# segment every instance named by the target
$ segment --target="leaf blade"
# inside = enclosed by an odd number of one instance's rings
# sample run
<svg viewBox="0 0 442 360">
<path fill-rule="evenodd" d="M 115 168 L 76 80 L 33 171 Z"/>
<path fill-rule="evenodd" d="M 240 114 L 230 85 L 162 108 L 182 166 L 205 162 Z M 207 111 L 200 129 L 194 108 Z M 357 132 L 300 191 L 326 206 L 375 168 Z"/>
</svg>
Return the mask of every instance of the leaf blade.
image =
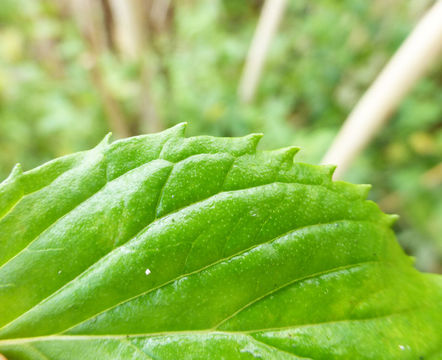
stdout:
<svg viewBox="0 0 442 360">
<path fill-rule="evenodd" d="M 184 138 L 182 125 L 162 133 L 99 145 L 96 149 L 69 157 L 64 166 L 47 165 L 26 174 L 18 171 L 0 186 L 0 204 L 5 204 L 0 224 L 0 246 L 8 254 L 0 269 L 0 351 L 14 358 L 62 357 L 75 342 L 94 356 L 104 358 L 112 353 L 122 359 L 134 356 L 168 359 L 183 353 L 183 345 L 191 348 L 190 358 L 214 358 L 229 353 L 228 358 L 331 358 L 393 356 L 407 358 L 414 355 L 435 353 L 442 339 L 429 333 L 441 333 L 435 304 L 442 298 L 440 280 L 430 281 L 415 270 L 396 242 L 390 227 L 394 218 L 382 213 L 373 202 L 365 200 L 368 188 L 331 180 L 330 168 L 294 163 L 292 159 L 298 148 L 290 148 L 267 152 L 255 151 L 260 136 L 254 135 L 236 139 L 203 137 Z M 328 336 L 333 323 L 339 323 L 336 334 L 354 334 L 359 340 L 372 320 L 371 343 L 380 335 L 385 337 L 382 353 L 343 338 Z M 26 176 L 39 177 L 45 178 L 36 182 L 34 193 L 20 197 L 13 185 L 21 187 Z M 432 321 L 420 341 L 407 337 L 407 321 L 420 329 L 425 318 Z M 61 196 L 69 182 L 65 175 L 79 182 L 82 196 L 71 192 L 64 204 Z M 36 216 L 43 203 L 53 215 L 41 222 Z M 92 163 L 101 175 L 89 185 L 93 176 L 87 166 Z M 388 337 L 385 328 L 392 322 L 397 335 Z M 36 228 L 23 227 L 23 223 L 35 218 Z M 45 197 L 55 190 L 57 194 L 52 205 Z M 36 204 L 40 204 L 26 212 L 24 204 Z M 340 344 L 335 349 L 322 337 Z M 409 314 L 406 322 L 397 314 Z M 19 236 L 18 242 L 13 242 L 14 234 Z"/>
</svg>

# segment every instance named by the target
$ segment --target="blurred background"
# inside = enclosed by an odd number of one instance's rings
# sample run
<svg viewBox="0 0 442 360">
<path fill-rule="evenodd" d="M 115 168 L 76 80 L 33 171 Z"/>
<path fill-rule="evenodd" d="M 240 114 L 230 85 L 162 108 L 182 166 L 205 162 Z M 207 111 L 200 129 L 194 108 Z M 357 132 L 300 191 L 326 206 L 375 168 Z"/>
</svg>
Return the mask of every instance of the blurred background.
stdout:
<svg viewBox="0 0 442 360">
<path fill-rule="evenodd" d="M 184 0 L 177 2 L 166 0 L 3 0 L 0 9 L 0 181 L 6 177 L 15 163 L 20 162 L 27 170 L 55 157 L 93 147 L 111 130 L 116 138 L 161 130 L 180 122 L 189 122 L 187 135 L 241 136 L 251 132 L 265 132 L 261 145 L 263 149 L 295 145 L 303 147 L 297 161 L 319 163 L 346 117 L 372 81 L 433 2 L 425 0 L 353 0 L 289 1 L 276 34 L 271 43 L 254 98 L 245 104 L 238 96 L 238 85 L 263 3 L 258 0 Z M 387 124 L 351 166 L 343 178 L 353 182 L 374 184 L 370 196 L 385 212 L 400 214 L 400 219 L 395 225 L 399 240 L 408 253 L 416 257 L 417 267 L 424 271 L 442 272 L 442 62 L 438 62 L 405 99 Z"/>
</svg>

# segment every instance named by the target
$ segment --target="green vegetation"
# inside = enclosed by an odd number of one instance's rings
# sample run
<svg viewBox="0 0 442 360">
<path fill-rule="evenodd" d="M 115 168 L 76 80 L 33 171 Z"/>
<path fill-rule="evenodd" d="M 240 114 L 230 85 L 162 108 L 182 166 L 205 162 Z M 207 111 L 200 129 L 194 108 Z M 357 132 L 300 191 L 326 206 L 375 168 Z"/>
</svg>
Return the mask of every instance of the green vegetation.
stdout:
<svg viewBox="0 0 442 360">
<path fill-rule="evenodd" d="M 382 213 L 374 203 L 366 200 L 369 186 L 331 181 L 332 167 L 311 165 L 292 161 L 298 149 L 293 147 L 270 151 L 255 151 L 261 135 L 251 135 L 239 138 L 185 137 L 182 124 L 160 133 L 140 136 L 109 143 L 108 136 L 95 149 L 62 157 L 25 173 L 18 167 L 0 187 L 0 350 L 9 360 L 70 359 L 316 359 L 437 359 L 441 357 L 442 327 L 442 285 L 441 276 L 419 273 L 399 246 L 390 227 L 397 217 Z"/>
<path fill-rule="evenodd" d="M 233 0 L 195 1 L 175 2 L 164 29 L 150 28 L 145 47 L 139 57 L 127 57 L 119 53 L 114 43 L 98 51 L 81 29 L 66 1 L 3 0 L 0 10 L 0 178 L 4 179 L 18 161 L 26 170 L 55 157 L 92 147 L 110 130 L 109 99 L 116 105 L 118 117 L 126 123 L 131 135 L 149 132 L 152 128 L 144 100 L 139 96 L 148 90 L 156 115 L 158 130 L 183 121 L 189 122 L 189 135 L 208 134 L 220 136 L 241 136 L 251 132 L 266 132 L 262 148 L 274 148 L 295 145 L 307 150 L 298 156 L 304 161 L 318 163 L 349 111 L 431 2 L 375 1 L 356 0 L 311 2 L 305 0 L 290 2 L 277 36 L 272 45 L 255 101 L 249 105 L 239 104 L 236 92 L 241 71 L 261 7 L 261 1 L 240 2 Z M 442 253 L 442 198 L 440 156 L 442 152 L 441 66 L 430 73 L 405 100 L 390 122 L 348 173 L 347 180 L 374 184 L 374 190 L 370 196 L 380 204 L 383 210 L 401 215 L 396 227 L 401 244 L 416 258 L 418 268 L 440 272 Z"/>
</svg>

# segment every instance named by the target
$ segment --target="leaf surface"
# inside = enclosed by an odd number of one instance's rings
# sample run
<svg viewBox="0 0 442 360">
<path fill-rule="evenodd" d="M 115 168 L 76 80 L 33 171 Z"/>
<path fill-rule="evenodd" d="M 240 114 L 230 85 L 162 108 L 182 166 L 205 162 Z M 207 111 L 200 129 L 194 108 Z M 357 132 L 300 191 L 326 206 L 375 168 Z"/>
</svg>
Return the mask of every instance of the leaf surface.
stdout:
<svg viewBox="0 0 442 360">
<path fill-rule="evenodd" d="M 160 133 L 136 137 L 110 143 L 107 138 L 94 149 L 57 159 L 24 174 L 18 166 L 0 186 L 0 351 L 9 359 L 411 359 L 438 359 L 441 354 L 441 281 L 439 276 L 418 273 L 398 245 L 390 228 L 395 218 L 382 213 L 374 203 L 366 200 L 368 187 L 330 180 L 333 168 L 293 162 L 297 147 L 267 152 L 255 151 L 260 135 L 250 135 L 242 138 L 184 137 L 184 124 Z"/>
</svg>

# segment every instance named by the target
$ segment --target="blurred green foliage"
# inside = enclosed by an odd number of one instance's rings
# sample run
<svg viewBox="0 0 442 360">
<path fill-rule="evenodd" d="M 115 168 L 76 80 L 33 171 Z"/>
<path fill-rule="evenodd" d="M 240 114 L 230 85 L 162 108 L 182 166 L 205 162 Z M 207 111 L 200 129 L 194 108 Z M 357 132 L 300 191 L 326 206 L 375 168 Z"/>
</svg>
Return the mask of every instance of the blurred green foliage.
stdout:
<svg viewBox="0 0 442 360">
<path fill-rule="evenodd" d="M 101 89 L 94 80 L 92 66 L 98 67 L 105 91 L 117 104 L 132 133 L 145 132 L 146 126 L 137 123 L 143 112 L 140 94 L 143 90 L 142 79 L 147 70 L 152 101 L 163 128 L 187 120 L 190 135 L 206 133 L 220 136 L 237 136 L 252 132 L 265 132 L 262 147 L 271 148 L 297 144 L 304 149 L 298 156 L 300 160 L 316 163 L 321 159 L 346 116 L 431 3 L 431 1 L 333 0 L 291 2 L 271 47 L 255 100 L 249 105 L 240 104 L 237 95 L 238 81 L 262 5 L 261 1 L 240 2 L 235 0 L 187 1 L 173 3 L 167 27 L 160 31 L 151 31 L 145 52 L 137 59 L 123 57 L 114 49 L 94 54 L 70 12 L 53 1 L 3 0 L 0 9 L 0 178 L 6 177 L 13 165 L 19 161 L 28 169 L 52 158 L 94 146 L 110 129 Z M 346 180 L 373 184 L 371 198 L 380 203 L 383 210 L 401 215 L 397 228 L 399 239 L 408 252 L 417 257 L 417 266 L 423 270 L 441 271 L 442 245 L 442 169 L 440 165 L 442 150 L 442 67 L 439 63 L 407 97 L 389 123 L 348 172 Z"/>
</svg>

